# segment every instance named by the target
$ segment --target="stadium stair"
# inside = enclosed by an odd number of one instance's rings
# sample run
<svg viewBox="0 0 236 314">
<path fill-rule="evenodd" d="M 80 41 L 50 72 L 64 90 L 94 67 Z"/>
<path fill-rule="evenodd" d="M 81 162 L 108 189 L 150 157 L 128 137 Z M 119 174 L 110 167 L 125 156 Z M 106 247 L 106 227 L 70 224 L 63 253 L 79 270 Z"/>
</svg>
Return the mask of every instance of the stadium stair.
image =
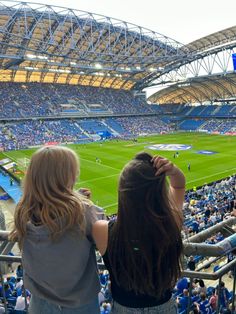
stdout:
<svg viewBox="0 0 236 314">
<path fill-rule="evenodd" d="M 113 136 L 120 136 L 120 134 L 116 131 L 109 125 L 108 125 L 103 119 L 102 124 L 105 125 L 108 130 L 110 130 Z"/>
<path fill-rule="evenodd" d="M 92 139 L 92 136 L 87 132 L 77 123 L 75 123 L 76 127 L 78 127 L 81 131 L 81 133 L 85 135 L 89 138 Z"/>
</svg>

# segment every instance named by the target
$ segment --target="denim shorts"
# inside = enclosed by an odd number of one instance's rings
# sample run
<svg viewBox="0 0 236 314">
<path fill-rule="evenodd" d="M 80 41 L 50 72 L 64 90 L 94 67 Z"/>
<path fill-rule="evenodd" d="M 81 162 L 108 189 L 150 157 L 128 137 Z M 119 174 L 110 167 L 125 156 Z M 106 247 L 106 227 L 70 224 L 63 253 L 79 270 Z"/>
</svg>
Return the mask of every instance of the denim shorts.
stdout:
<svg viewBox="0 0 236 314">
<path fill-rule="evenodd" d="M 158 306 L 142 308 L 131 308 L 123 306 L 115 302 L 113 302 L 112 310 L 111 313 L 114 314 L 177 314 L 178 312 L 177 305 L 174 299 L 171 298 L 168 302 L 165 303 Z"/>
<path fill-rule="evenodd" d="M 34 295 L 33 294 L 30 301 L 29 310 L 28 314 L 100 314 L 100 311 L 98 302 L 98 298 L 96 298 L 89 303 L 76 308 L 68 308 L 57 305 L 51 303 L 46 300 L 41 299 Z"/>
</svg>

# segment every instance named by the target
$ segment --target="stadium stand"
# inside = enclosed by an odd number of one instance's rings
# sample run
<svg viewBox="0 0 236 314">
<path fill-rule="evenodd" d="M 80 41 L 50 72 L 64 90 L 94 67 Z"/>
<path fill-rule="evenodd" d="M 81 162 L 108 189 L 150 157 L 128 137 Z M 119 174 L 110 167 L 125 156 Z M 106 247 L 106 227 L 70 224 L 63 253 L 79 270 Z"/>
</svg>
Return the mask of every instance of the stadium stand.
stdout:
<svg viewBox="0 0 236 314">
<path fill-rule="evenodd" d="M 179 129 L 184 130 L 188 130 L 193 131 L 198 129 L 204 122 L 204 120 L 200 120 L 200 119 L 198 120 L 185 120 L 179 124 Z"/>
<path fill-rule="evenodd" d="M 133 93 L 129 91 L 116 90 L 107 88 L 101 88 L 86 86 L 82 86 L 50 84 L 30 83 L 25 84 L 19 83 L 5 83 L 1 82 L 0 85 L 0 117 L 5 118 L 9 117 L 14 118 L 41 117 L 64 115 L 82 115 L 110 114 L 114 112 L 115 114 L 126 113 L 132 114 L 143 113 L 153 113 L 151 107 L 146 105 L 146 102 L 138 97 L 134 97 Z"/>
<path fill-rule="evenodd" d="M 236 134 L 236 102 L 226 99 L 236 93 L 235 73 L 231 70 L 226 73 L 225 64 L 231 62 L 222 62 L 224 68 L 218 77 L 211 73 L 218 53 L 224 51 L 227 44 L 232 48 L 231 40 L 235 41 L 236 26 L 208 36 L 185 46 L 165 36 L 119 21 L 106 17 L 99 17 L 97 22 L 95 15 L 89 13 L 89 23 L 85 23 L 85 12 L 80 16 L 79 11 L 56 8 L 49 10 L 48 6 L 39 5 L 32 8 L 29 4 L 12 1 L 1 8 L 1 20 L 5 26 L 1 28 L 2 39 L 1 72 L 0 93 L 0 149 L 6 151 L 47 144 L 66 143 L 80 143 L 103 139 L 104 137 L 127 138 L 150 134 L 169 133 L 176 129 L 186 131 L 194 131 L 225 134 Z M 235 176 L 223 180 L 187 193 L 184 213 L 185 217 L 183 238 L 188 240 L 189 236 L 196 235 L 228 219 L 232 210 L 236 208 Z M 214 297 L 220 300 L 219 306 L 222 312 L 233 299 L 231 288 L 203 285 L 197 280 L 193 284 L 191 279 L 181 278 L 186 286 L 178 292 L 178 282 L 172 294 L 179 301 L 179 313 L 186 314 L 189 305 L 191 310 L 206 311 L 216 313 L 216 304 Z M 192 60 L 197 61 L 200 72 L 203 62 L 207 73 L 203 77 L 195 72 L 190 84 L 178 84 L 178 76 L 171 87 L 167 78 L 168 88 L 161 94 L 157 94 L 149 100 L 153 103 L 149 106 L 145 97 L 135 94 L 159 79 L 164 83 L 161 73 L 155 69 L 163 69 L 163 73 L 181 68 L 181 64 L 191 67 Z M 22 294 L 22 271 L 17 270 L 0 285 L 0 312 L 5 308 L 10 313 L 25 314 L 25 304 L 30 300 L 30 292 L 25 292 L 26 298 Z M 112 298 L 109 287 L 109 276 L 98 254 L 97 259 L 100 270 L 99 274 L 101 286 L 99 297 L 101 308 L 101 314 L 110 314 Z M 15 182 L 11 185 L 9 176 L 2 172 L 0 176 L 0 185 L 17 203 L 19 199 L 19 185 Z M 226 265 L 235 256 L 228 254 L 228 261 L 223 257 L 211 263 L 215 273 Z M 193 256 L 196 269 L 201 270 L 207 259 L 199 254 Z M 219 232 L 205 241 L 213 245 L 223 240 L 225 236 Z M 191 299 L 188 291 L 184 293 L 184 289 L 192 285 L 193 289 Z M 57 23 L 60 19 L 63 31 L 59 34 Z M 161 57 L 164 52 L 167 61 L 157 58 L 156 50 Z M 97 65 L 100 60 L 105 69 L 97 70 Z M 6 247 L 1 242 L 2 254 L 7 252 Z M 208 300 L 201 299 L 200 292 L 204 292 Z M 216 105 L 215 100 L 222 97 L 227 97 Z M 77 45 L 73 45 L 74 35 L 78 36 Z M 122 40 L 122 33 L 126 33 L 126 45 Z M 211 55 L 212 59 L 207 63 L 204 57 Z M 152 60 L 154 71 L 150 71 L 150 60 Z M 71 15 L 76 16 L 71 28 Z M 115 62 L 111 61 L 111 50 L 114 55 Z M 40 56 L 39 51 L 42 45 L 44 51 Z M 201 105 L 205 100 L 212 105 Z M 17 310 L 17 303 L 21 302 L 21 308 Z M 191 106 L 196 101 L 200 106 Z M 141 60 L 142 68 L 137 67 Z M 91 33 L 91 38 L 84 36 Z M 55 47 L 60 47 L 59 53 Z M 115 214 L 108 218 L 113 219 Z"/>
</svg>

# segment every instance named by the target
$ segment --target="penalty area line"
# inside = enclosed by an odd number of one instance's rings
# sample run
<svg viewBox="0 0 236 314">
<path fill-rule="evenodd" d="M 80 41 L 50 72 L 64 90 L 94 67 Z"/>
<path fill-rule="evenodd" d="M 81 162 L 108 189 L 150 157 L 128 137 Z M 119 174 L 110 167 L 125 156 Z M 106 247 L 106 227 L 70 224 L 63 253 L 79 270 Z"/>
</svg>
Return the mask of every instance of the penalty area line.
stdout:
<svg viewBox="0 0 236 314">
<path fill-rule="evenodd" d="M 101 177 L 88 180 L 80 181 L 76 184 L 76 186 L 86 183 L 88 183 L 101 180 L 112 177 L 120 175 L 119 174 L 118 172 L 117 174 L 109 175 L 110 176 L 105 176 Z"/>
<path fill-rule="evenodd" d="M 115 170 L 119 171 L 122 169 L 118 169 L 104 164 L 95 162 L 96 161 L 92 161 L 84 158 L 79 157 L 79 159 L 90 163 L 97 164 L 98 165 L 99 164 L 101 166 Z"/>
</svg>

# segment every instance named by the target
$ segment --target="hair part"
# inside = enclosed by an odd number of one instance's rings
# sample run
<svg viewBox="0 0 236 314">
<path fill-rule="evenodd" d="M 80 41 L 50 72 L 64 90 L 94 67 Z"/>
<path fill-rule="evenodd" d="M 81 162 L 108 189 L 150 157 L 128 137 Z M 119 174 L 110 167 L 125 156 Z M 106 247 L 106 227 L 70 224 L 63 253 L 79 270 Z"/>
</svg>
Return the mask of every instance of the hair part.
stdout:
<svg viewBox="0 0 236 314">
<path fill-rule="evenodd" d="M 23 190 L 23 195 L 16 208 L 14 216 L 14 222 L 15 226 L 10 235 L 10 239 L 14 241 L 18 241 L 21 249 L 26 232 L 27 223 L 31 222 L 36 225 L 45 225 L 49 230 L 52 239 L 57 239 L 66 231 L 73 228 L 74 226 L 79 225 L 81 231 L 85 231 L 84 209 L 81 196 L 72 190 L 74 186 L 79 170 L 79 163 L 77 155 L 69 148 L 58 146 L 50 146 L 39 149 L 35 152 L 32 157 L 24 179 Z"/>
</svg>

